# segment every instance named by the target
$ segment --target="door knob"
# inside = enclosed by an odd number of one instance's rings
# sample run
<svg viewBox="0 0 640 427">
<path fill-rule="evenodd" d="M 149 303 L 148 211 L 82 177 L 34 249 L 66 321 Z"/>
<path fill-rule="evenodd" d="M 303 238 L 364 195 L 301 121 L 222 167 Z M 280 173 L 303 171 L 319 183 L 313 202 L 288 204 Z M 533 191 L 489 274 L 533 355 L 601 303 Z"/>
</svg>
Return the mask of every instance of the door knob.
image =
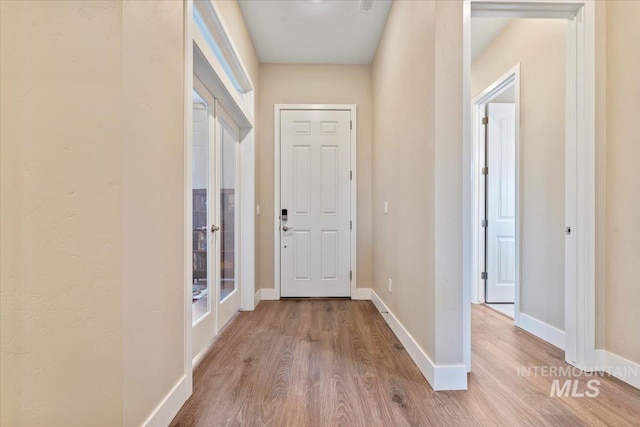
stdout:
<svg viewBox="0 0 640 427">
<path fill-rule="evenodd" d="M 282 228 L 282 230 L 286 232 L 287 231 L 291 230 L 292 228 L 289 227 L 285 225 Z"/>
<path fill-rule="evenodd" d="M 220 230 L 220 227 L 214 224 L 211 227 L 211 232 L 213 233 Z"/>
</svg>

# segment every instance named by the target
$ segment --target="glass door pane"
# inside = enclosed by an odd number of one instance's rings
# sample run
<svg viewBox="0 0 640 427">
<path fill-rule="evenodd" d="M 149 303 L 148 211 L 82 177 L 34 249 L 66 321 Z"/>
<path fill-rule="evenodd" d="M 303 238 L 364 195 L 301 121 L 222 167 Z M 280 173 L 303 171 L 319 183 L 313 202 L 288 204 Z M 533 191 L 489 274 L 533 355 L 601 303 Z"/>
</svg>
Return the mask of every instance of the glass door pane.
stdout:
<svg viewBox="0 0 640 427">
<path fill-rule="evenodd" d="M 221 230 L 220 253 L 220 302 L 228 297 L 236 288 L 236 242 L 237 238 L 236 227 L 236 188 L 237 176 L 236 169 L 237 155 L 236 151 L 237 137 L 229 128 L 226 123 L 222 122 L 221 131 L 221 161 L 220 210 Z"/>
<path fill-rule="evenodd" d="M 216 113 L 218 127 L 216 136 L 217 164 L 217 189 L 216 199 L 218 219 L 220 223 L 220 232 L 217 243 L 219 246 L 217 252 L 219 259 L 219 273 L 216 287 L 217 297 L 217 325 L 218 331 L 227 323 L 240 308 L 240 289 L 241 285 L 239 275 L 241 258 L 239 253 L 240 229 L 239 215 L 240 209 L 240 190 L 239 139 L 240 131 L 237 125 L 225 110 L 217 104 Z"/>
<path fill-rule="evenodd" d="M 194 91 L 193 113 L 192 166 L 193 216 L 193 273 L 192 296 L 192 321 L 195 323 L 210 311 L 210 275 L 208 221 L 210 209 L 209 192 L 209 105 Z"/>
</svg>

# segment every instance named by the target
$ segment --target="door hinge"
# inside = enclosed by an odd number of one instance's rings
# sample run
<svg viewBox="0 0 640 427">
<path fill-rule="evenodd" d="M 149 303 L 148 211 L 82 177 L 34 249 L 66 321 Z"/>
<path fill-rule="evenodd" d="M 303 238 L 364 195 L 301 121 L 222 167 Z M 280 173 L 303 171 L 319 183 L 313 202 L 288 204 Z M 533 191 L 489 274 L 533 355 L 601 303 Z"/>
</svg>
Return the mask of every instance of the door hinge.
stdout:
<svg viewBox="0 0 640 427">
<path fill-rule="evenodd" d="M 351 119 L 350 121 L 350 128 L 352 131 L 353 128 L 353 124 Z"/>
<path fill-rule="evenodd" d="M 482 219 L 481 223 L 481 227 L 486 228 L 488 225 L 488 220 L 486 219 Z"/>
<path fill-rule="evenodd" d="M 483 174 L 481 175 L 488 175 L 488 167 L 486 166 L 485 165 L 482 169 L 481 173 Z"/>
<path fill-rule="evenodd" d="M 487 125 L 489 120 L 490 119 L 486 116 L 482 118 L 482 123 L 483 125 Z"/>
<path fill-rule="evenodd" d="M 350 180 L 353 180 L 353 172 L 354 171 L 350 170 Z"/>
<path fill-rule="evenodd" d="M 352 281 L 352 270 L 350 270 L 350 281 Z"/>
<path fill-rule="evenodd" d="M 352 224 L 353 226 L 352 221 L 352 220 L 350 220 L 350 230 L 352 230 Z"/>
<path fill-rule="evenodd" d="M 483 280 L 487 280 L 487 274 L 486 272 L 482 272 L 481 275 L 481 279 Z"/>
</svg>

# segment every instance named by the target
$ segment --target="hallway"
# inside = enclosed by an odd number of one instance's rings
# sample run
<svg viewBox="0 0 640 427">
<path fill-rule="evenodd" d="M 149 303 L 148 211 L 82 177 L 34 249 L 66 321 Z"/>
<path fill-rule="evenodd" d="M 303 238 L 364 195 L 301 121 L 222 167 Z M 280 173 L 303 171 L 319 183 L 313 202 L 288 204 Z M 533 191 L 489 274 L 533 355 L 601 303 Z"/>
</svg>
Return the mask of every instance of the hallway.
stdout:
<svg viewBox="0 0 640 427">
<path fill-rule="evenodd" d="M 469 391 L 434 393 L 398 340 L 370 301 L 328 300 L 298 300 L 262 301 L 254 312 L 241 312 L 221 334 L 213 349 L 194 372 L 193 394 L 172 422 L 173 426 L 263 425 L 286 426 L 315 426 L 492 425 L 636 425 L 640 422 L 639 391 L 613 377 L 570 377 L 580 380 L 580 390 L 584 392 L 587 379 L 600 380 L 599 397 L 549 397 L 554 377 L 564 384 L 564 377 L 518 376 L 518 367 L 566 367 L 562 351 L 513 326 L 507 318 L 485 307 L 473 305 L 473 372 L 469 377 Z"/>
</svg>

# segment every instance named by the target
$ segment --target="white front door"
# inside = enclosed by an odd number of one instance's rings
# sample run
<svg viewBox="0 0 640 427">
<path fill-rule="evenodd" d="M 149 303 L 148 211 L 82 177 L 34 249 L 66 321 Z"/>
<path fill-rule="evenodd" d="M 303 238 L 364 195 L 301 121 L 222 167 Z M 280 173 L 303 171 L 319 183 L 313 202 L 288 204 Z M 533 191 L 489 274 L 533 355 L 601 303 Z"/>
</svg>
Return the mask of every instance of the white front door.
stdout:
<svg viewBox="0 0 640 427">
<path fill-rule="evenodd" d="M 509 103 L 489 103 L 487 107 L 488 124 L 487 141 L 488 170 L 487 181 L 487 269 L 487 284 L 486 303 L 514 303 L 515 281 L 515 205 L 516 188 L 515 181 L 515 104 Z"/>
<path fill-rule="evenodd" d="M 281 297 L 350 297 L 350 271 L 351 267 L 350 252 L 351 215 L 350 208 L 350 171 L 351 111 L 307 110 L 282 110 L 280 128 L 281 140 L 281 249 Z"/>
</svg>

